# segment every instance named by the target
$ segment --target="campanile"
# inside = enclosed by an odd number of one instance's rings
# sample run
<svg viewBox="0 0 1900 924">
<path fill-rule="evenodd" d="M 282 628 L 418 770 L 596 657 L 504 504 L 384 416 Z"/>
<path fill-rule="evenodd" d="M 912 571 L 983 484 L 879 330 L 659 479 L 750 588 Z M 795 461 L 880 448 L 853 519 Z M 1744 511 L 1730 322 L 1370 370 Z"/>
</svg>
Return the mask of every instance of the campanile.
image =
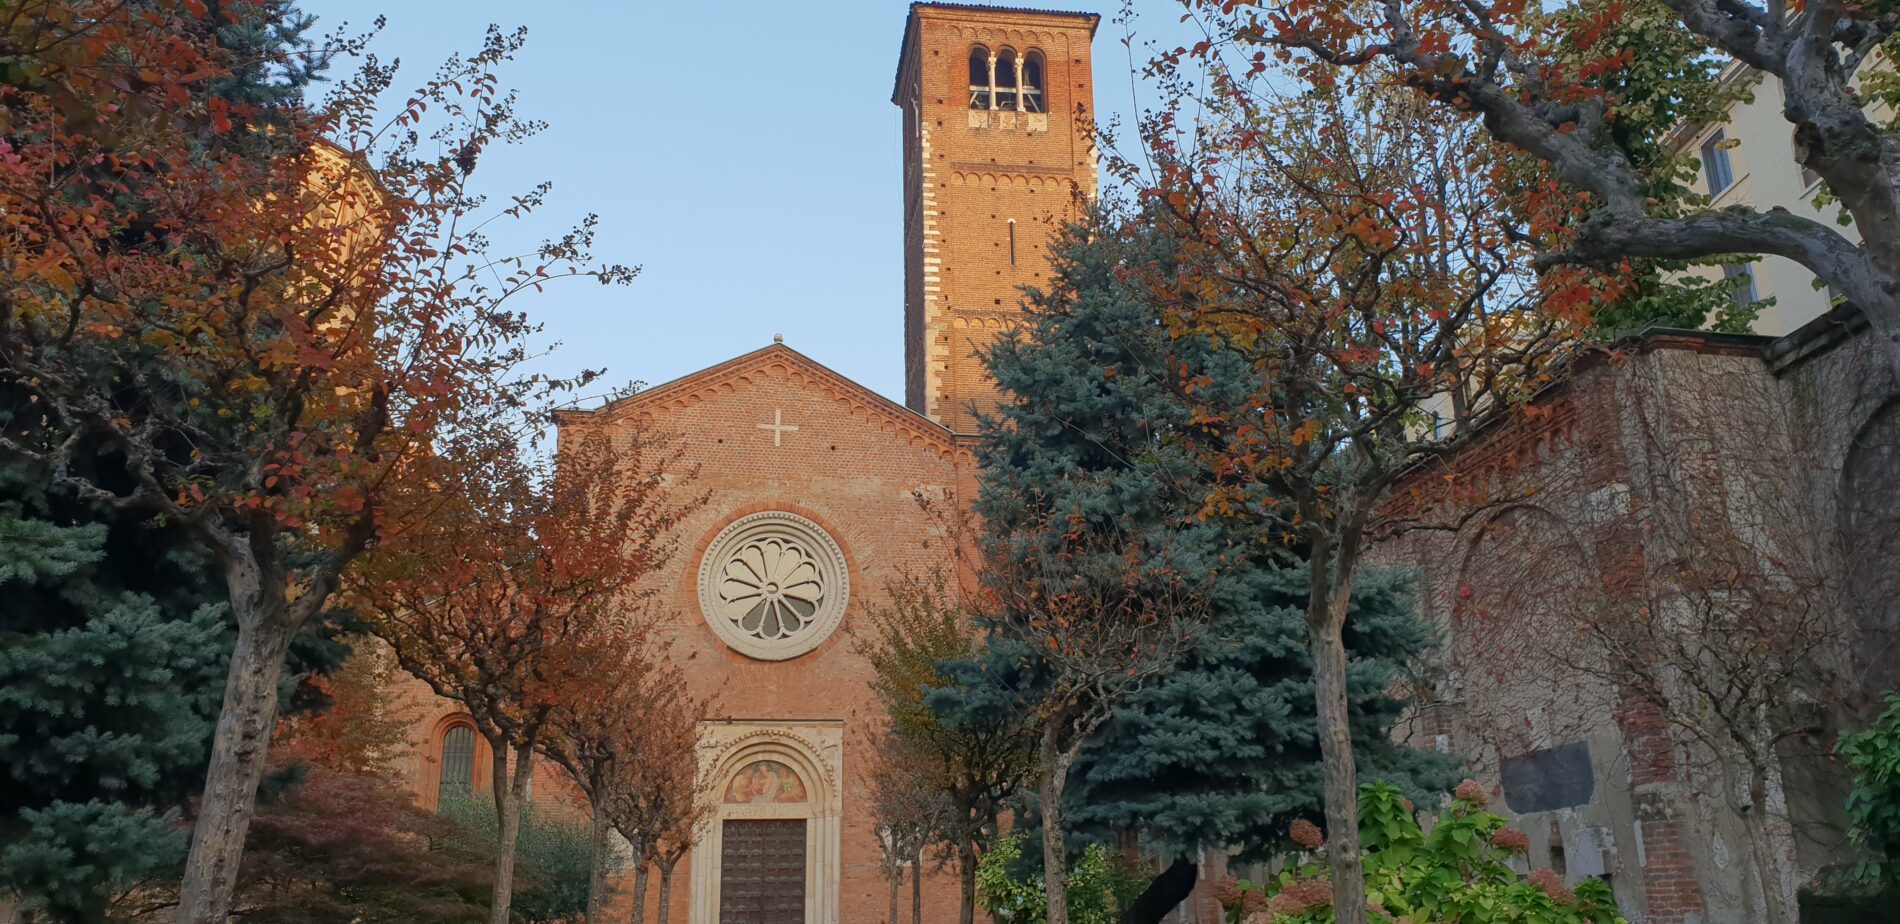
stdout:
<svg viewBox="0 0 1900 924">
<path fill-rule="evenodd" d="M 903 38 L 892 101 L 903 110 L 906 405 L 959 434 L 975 431 L 974 409 L 994 406 L 996 391 L 976 354 L 1020 316 L 1021 287 L 1047 284 L 1051 232 L 1096 191 L 1096 158 L 1090 134 L 1094 117 L 1090 47 L 1099 16 L 983 5 L 921 2 L 911 6 Z"/>
</svg>

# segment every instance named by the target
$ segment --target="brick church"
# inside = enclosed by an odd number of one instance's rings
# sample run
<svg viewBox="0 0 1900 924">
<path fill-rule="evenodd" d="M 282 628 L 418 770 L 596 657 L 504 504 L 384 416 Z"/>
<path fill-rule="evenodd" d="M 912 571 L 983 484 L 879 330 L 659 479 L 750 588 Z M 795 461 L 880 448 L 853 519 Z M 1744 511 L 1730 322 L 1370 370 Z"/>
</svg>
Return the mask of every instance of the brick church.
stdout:
<svg viewBox="0 0 1900 924">
<path fill-rule="evenodd" d="M 722 715 L 703 724 L 700 754 L 716 813 L 677 877 L 673 909 L 653 920 L 710 924 L 727 920 L 877 923 L 888 914 L 888 887 L 868 806 L 855 796 L 867 767 L 870 727 L 869 669 L 846 627 L 904 569 L 921 570 L 943 561 L 915 495 L 973 489 L 973 409 L 994 402 L 994 391 L 973 350 L 1001 334 L 1019 314 L 1020 287 L 1044 281 L 1050 228 L 1095 191 L 1096 162 L 1084 121 L 1093 110 L 1090 46 L 1098 16 L 946 3 L 913 4 L 900 43 L 892 101 L 903 113 L 906 403 L 899 405 L 774 339 L 757 350 L 599 408 L 567 413 L 559 422 L 564 432 L 649 425 L 679 433 L 711 501 L 681 529 L 680 552 L 658 580 L 674 646 L 698 694 L 717 694 Z M 486 746 L 463 718 L 443 707 L 430 719 L 413 782 L 426 805 L 447 785 L 479 785 Z M 957 912 L 956 872 L 950 869 L 926 880 L 927 916 L 950 921 Z M 556 771 L 542 767 L 537 791 L 557 789 Z"/>
</svg>

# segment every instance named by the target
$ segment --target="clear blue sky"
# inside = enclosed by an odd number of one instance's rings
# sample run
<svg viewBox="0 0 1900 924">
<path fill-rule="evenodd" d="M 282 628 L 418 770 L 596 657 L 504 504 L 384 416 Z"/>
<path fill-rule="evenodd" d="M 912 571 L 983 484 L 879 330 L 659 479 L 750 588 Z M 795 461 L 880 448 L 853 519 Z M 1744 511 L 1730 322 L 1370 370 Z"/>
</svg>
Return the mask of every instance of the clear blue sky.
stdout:
<svg viewBox="0 0 1900 924">
<path fill-rule="evenodd" d="M 416 86 L 451 52 L 477 48 L 487 23 L 529 28 L 528 47 L 502 75 L 502 85 L 519 90 L 521 113 L 551 123 L 547 131 L 523 145 L 487 151 L 476 175 L 482 189 L 498 199 L 551 179 L 555 191 L 544 211 L 498 236 L 517 246 L 562 231 L 571 219 L 596 211 L 603 221 L 596 255 L 645 268 L 632 287 L 605 288 L 582 280 L 554 285 L 525 306 L 562 345 L 544 364 L 554 374 L 605 366 L 609 381 L 657 384 L 765 345 L 782 332 L 788 344 L 892 399 L 903 400 L 900 111 L 888 102 L 907 4 L 904 0 L 579 2 L 303 0 L 322 32 L 389 19 L 371 50 L 402 62 L 401 90 Z M 1095 44 L 1098 109 L 1109 115 L 1129 111 L 1133 92 L 1116 0 L 1021 3 L 1104 14 Z M 1135 40 L 1182 30 L 1174 0 L 1144 0 Z"/>
</svg>

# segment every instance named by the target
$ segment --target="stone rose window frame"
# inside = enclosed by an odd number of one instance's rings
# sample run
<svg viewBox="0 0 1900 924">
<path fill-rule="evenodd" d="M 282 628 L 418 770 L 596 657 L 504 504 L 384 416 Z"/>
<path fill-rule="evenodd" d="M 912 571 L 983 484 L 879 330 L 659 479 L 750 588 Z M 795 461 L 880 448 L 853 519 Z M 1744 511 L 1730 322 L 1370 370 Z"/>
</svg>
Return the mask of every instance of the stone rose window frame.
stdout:
<svg viewBox="0 0 1900 924">
<path fill-rule="evenodd" d="M 839 627 L 850 596 L 849 568 L 841 547 L 820 525 L 789 511 L 767 511 L 744 516 L 723 527 L 709 544 L 699 566 L 698 591 L 702 617 L 718 637 L 732 649 L 754 659 L 772 661 L 793 659 L 816 649 Z"/>
</svg>

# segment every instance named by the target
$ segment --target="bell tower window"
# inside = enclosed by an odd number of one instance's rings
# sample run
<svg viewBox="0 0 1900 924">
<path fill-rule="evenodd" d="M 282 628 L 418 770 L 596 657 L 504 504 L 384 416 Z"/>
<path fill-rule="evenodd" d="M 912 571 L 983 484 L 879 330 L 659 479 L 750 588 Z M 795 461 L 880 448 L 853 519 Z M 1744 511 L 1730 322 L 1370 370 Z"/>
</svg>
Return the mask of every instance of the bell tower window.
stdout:
<svg viewBox="0 0 1900 924">
<path fill-rule="evenodd" d="M 982 111 L 995 110 L 1040 113 L 1046 112 L 1046 59 L 1040 51 L 1032 50 L 1020 54 L 1013 49 L 1005 48 L 993 52 L 982 44 L 971 48 L 968 60 L 969 109 Z"/>
<path fill-rule="evenodd" d="M 1021 104 L 1022 112 L 1041 113 L 1046 112 L 1044 96 L 1046 66 L 1044 57 L 1040 52 L 1031 50 L 1022 57 Z"/>
<path fill-rule="evenodd" d="M 1021 60 L 1014 50 L 1006 49 L 1000 51 L 995 60 L 993 85 L 995 103 L 994 108 L 1009 111 L 1018 110 L 1019 98 L 1018 90 L 1021 80 Z"/>
<path fill-rule="evenodd" d="M 969 57 L 970 108 L 974 110 L 989 110 L 993 99 L 991 67 L 992 63 L 990 52 L 986 47 L 980 45 L 972 48 Z"/>
</svg>

